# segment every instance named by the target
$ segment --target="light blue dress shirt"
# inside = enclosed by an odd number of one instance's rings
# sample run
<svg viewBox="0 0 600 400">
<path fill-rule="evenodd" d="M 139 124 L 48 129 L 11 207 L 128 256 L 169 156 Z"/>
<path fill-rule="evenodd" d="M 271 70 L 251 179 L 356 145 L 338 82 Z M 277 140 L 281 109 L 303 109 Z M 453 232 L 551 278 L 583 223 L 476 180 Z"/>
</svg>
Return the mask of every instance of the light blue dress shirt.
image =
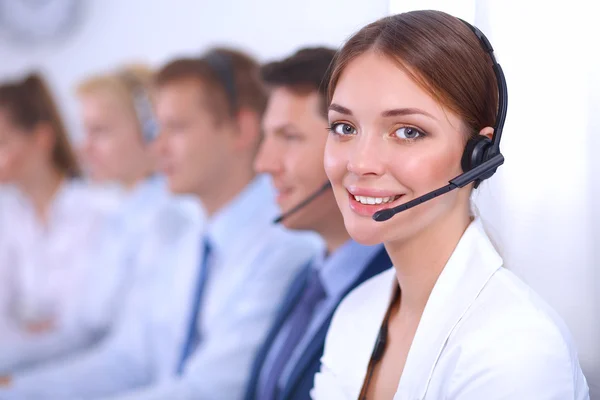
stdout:
<svg viewBox="0 0 600 400">
<path fill-rule="evenodd" d="M 328 256 L 323 252 L 314 260 L 311 266 L 319 270 L 320 277 L 326 293 L 326 297 L 316 308 L 310 324 L 303 338 L 295 349 L 286 365 L 279 381 L 279 387 L 283 388 L 293 370 L 293 368 L 321 326 L 337 307 L 344 294 L 363 272 L 376 253 L 382 249 L 383 245 L 365 246 L 349 239 L 344 245 Z M 270 371 L 276 355 L 283 346 L 283 342 L 288 335 L 291 326 L 284 324 L 274 341 L 264 363 L 259 380 L 259 387 L 263 387 L 267 378 L 266 374 Z"/>
<path fill-rule="evenodd" d="M 290 232 L 272 222 L 278 211 L 273 199 L 272 187 L 265 177 L 257 177 L 238 197 L 224 207 L 205 224 L 190 226 L 179 223 L 173 225 L 181 230 L 179 240 L 172 240 L 171 252 L 164 257 L 152 257 L 154 261 L 139 280 L 135 294 L 127 305 L 120 326 L 99 348 L 61 365 L 51 366 L 15 377 L 13 388 L 0 394 L 1 399 L 40 399 L 44 398 L 77 399 L 111 398 L 116 395 L 134 399 L 230 399 L 241 398 L 249 377 L 252 360 L 265 337 L 293 277 L 317 252 L 321 243 L 310 236 Z M 176 377 L 177 367 L 186 334 L 195 283 L 202 254 L 202 241 L 208 235 L 212 243 L 210 276 L 206 284 L 198 325 L 202 340 L 189 360 L 181 377 Z"/>
</svg>

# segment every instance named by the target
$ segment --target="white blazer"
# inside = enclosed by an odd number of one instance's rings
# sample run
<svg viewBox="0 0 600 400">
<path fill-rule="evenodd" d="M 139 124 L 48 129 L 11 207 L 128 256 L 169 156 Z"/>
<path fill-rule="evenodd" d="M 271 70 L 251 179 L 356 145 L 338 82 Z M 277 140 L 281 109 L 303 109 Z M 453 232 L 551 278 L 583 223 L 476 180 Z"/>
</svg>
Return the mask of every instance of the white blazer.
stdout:
<svg viewBox="0 0 600 400">
<path fill-rule="evenodd" d="M 589 399 L 588 386 L 580 368 L 575 348 L 569 332 L 558 316 L 528 287 L 509 271 L 502 267 L 503 262 L 488 238 L 480 222 L 477 218 L 465 232 L 435 285 L 426 306 L 409 352 L 394 400 L 439 400 L 443 399 L 472 400 L 580 400 Z M 394 268 L 371 279 L 351 293 L 338 308 L 328 334 L 321 370 L 315 377 L 315 385 L 311 394 L 314 400 L 357 399 L 361 391 L 378 333 L 397 283 Z"/>
</svg>

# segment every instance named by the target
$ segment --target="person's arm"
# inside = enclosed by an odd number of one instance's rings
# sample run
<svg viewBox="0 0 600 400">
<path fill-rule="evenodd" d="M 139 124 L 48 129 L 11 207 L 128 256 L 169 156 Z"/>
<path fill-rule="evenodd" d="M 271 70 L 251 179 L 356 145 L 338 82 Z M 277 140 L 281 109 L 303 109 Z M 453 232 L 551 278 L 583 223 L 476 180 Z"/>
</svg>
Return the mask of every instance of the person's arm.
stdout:
<svg viewBox="0 0 600 400">
<path fill-rule="evenodd" d="M 57 360 L 84 350 L 99 340 L 110 328 L 113 323 L 119 316 L 119 306 L 127 295 L 128 289 L 126 285 L 130 285 L 133 279 L 131 274 L 135 264 L 133 253 L 139 250 L 139 244 L 133 240 L 122 241 L 109 245 L 105 239 L 102 245 L 98 244 L 81 253 L 87 267 L 79 289 L 73 295 L 73 299 L 67 305 L 60 320 L 51 322 L 46 328 L 37 332 L 24 330 L 0 342 L 0 373 L 10 373 Z"/>
<path fill-rule="evenodd" d="M 56 328 L 52 326 L 48 326 L 48 328 L 40 332 L 27 332 L 23 331 L 18 334 L 12 334 L 10 338 L 5 338 L 0 344 L 0 374 L 7 374 L 24 369 L 36 364 L 40 364 L 44 362 L 84 348 L 92 342 L 93 337 L 87 334 L 84 330 Z"/>
<path fill-rule="evenodd" d="M 143 312 L 142 305 L 132 300 L 123 314 L 123 318 L 112 333 L 97 346 L 85 352 L 55 363 L 39 367 L 10 377 L 8 384 L 0 388 L 0 399 L 50 399 L 59 398 L 63 400 L 83 398 L 87 399 L 110 395 L 149 383 L 152 378 L 149 358 L 151 353 L 147 347 L 145 336 L 145 325 L 138 315 Z"/>
</svg>

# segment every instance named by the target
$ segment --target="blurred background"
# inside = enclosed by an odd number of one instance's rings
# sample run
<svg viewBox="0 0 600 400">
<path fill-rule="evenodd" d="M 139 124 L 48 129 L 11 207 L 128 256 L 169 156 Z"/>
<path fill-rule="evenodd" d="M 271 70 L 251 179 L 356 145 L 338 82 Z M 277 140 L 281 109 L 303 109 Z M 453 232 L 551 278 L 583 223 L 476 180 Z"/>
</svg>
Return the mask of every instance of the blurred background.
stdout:
<svg viewBox="0 0 600 400">
<path fill-rule="evenodd" d="M 32 68 L 42 69 L 48 76 L 59 95 L 74 136 L 81 136 L 73 92 L 74 85 L 91 74 L 134 61 L 145 62 L 157 67 L 178 56 L 200 53 L 211 45 L 230 45 L 247 51 L 262 61 L 282 57 L 294 49 L 307 45 L 329 45 L 337 47 L 350 35 L 364 25 L 387 14 L 390 7 L 389 1 L 334 0 L 293 2 L 273 0 L 261 0 L 249 2 L 238 0 L 213 1 L 207 0 L 153 0 L 109 1 L 89 0 L 60 0 L 26 1 L 1 1 L 0 76 L 4 78 L 20 74 Z"/>
<path fill-rule="evenodd" d="M 443 10 L 476 24 L 490 39 L 507 78 L 509 95 L 509 108 L 502 144 L 506 162 L 494 179 L 485 183 L 476 195 L 476 202 L 509 267 L 539 292 L 564 318 L 573 334 L 593 393 L 600 397 L 600 158 L 600 58 L 597 2 L 578 0 L 563 1 L 425 0 L 255 0 L 251 1 L 235 0 L 0 0 L 0 81 L 17 78 L 33 70 L 43 72 L 57 97 L 74 144 L 82 139 L 81 121 L 74 93 L 76 84 L 90 75 L 127 63 L 142 62 L 157 67 L 177 56 L 199 54 L 211 45 L 229 45 L 248 51 L 262 61 L 278 58 L 306 45 L 325 45 L 339 47 L 348 36 L 366 24 L 391 13 L 428 8 Z"/>
</svg>

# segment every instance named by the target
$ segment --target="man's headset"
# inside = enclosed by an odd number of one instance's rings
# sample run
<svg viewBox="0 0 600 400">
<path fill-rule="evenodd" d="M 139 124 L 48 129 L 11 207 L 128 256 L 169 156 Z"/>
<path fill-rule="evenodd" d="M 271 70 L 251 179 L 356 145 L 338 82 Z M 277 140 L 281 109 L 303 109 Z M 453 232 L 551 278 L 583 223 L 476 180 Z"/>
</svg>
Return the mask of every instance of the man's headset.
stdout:
<svg viewBox="0 0 600 400">
<path fill-rule="evenodd" d="M 234 64 L 232 58 L 227 54 L 218 50 L 211 50 L 203 55 L 200 59 L 207 64 L 217 77 L 225 92 L 231 115 L 235 115 L 238 107 L 238 97 L 237 95 Z"/>
<path fill-rule="evenodd" d="M 499 166 L 505 162 L 500 150 L 500 142 L 506 117 L 508 97 L 506 81 L 502 68 L 496 60 L 492 46 L 486 36 L 476 27 L 461 19 L 462 22 L 472 30 L 479 40 L 485 52 L 489 54 L 492 61 L 492 66 L 496 77 L 499 95 L 498 102 L 498 110 L 494 127 L 493 139 L 477 134 L 468 140 L 461 159 L 462 174 L 449 181 L 449 184 L 395 207 L 378 211 L 372 217 L 375 221 L 382 222 L 391 218 L 396 214 L 414 207 L 456 189 L 474 182 L 476 188 L 484 180 L 493 176 Z M 274 222 L 278 223 L 303 208 L 332 186 L 329 181 L 295 207 L 278 217 Z"/>
</svg>

